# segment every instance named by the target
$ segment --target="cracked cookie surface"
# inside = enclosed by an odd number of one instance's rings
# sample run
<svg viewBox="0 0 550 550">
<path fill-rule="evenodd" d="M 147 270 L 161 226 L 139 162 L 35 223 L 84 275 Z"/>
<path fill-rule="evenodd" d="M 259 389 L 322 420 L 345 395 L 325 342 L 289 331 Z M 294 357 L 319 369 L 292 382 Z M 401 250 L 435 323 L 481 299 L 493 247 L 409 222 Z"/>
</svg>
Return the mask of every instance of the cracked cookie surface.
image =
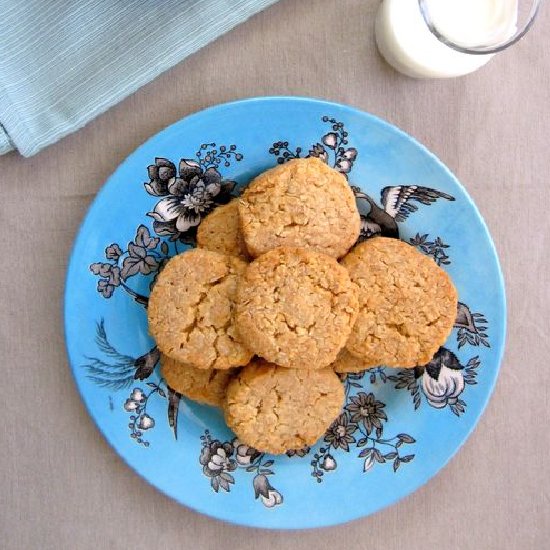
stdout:
<svg viewBox="0 0 550 550">
<path fill-rule="evenodd" d="M 225 399 L 226 391 L 228 385 L 231 379 L 236 375 L 239 370 L 238 368 L 222 370 L 210 369 L 199 369 L 184 363 L 175 360 L 161 354 L 161 373 L 167 384 L 175 391 L 195 401 L 215 406 L 220 407 Z"/>
<path fill-rule="evenodd" d="M 197 241 L 198 247 L 220 253 L 238 257 L 244 260 L 250 259 L 240 227 L 240 222 L 238 208 L 238 199 L 234 199 L 225 205 L 216 208 L 202 220 L 198 227 L 197 234 Z"/>
<path fill-rule="evenodd" d="M 334 258 L 310 250 L 288 247 L 281 247 L 262 255 L 248 266 L 239 284 L 235 317 L 237 328 L 245 344 L 258 355 L 273 363 L 285 367 L 311 369 L 326 367 L 335 360 L 338 353 L 345 344 L 354 324 L 358 311 L 357 288 L 350 280 L 348 273 Z"/>
<path fill-rule="evenodd" d="M 244 191 L 239 203 L 240 222 L 247 248 L 251 255 L 256 257 L 278 246 L 296 246 L 313 249 L 337 258 L 342 256 L 351 248 L 358 238 L 360 229 L 360 218 L 353 192 L 344 176 L 316 157 L 292 160 L 263 173 L 253 180 Z"/>
<path fill-rule="evenodd" d="M 359 287 L 359 314 L 346 347 L 348 351 L 372 366 L 381 365 L 406 368 L 424 364 L 430 361 L 435 353 L 448 337 L 454 324 L 457 308 L 457 292 L 449 276 L 434 261 L 403 241 L 382 237 L 375 237 L 357 245 L 341 262 L 348 270 L 352 281 Z"/>
<path fill-rule="evenodd" d="M 323 434 L 340 412 L 344 402 L 344 389 L 338 377 L 332 369 L 309 370 L 299 369 L 284 369 L 257 358 L 243 369 L 228 385 L 224 410 L 226 422 L 241 441 L 262 452 L 281 454 L 290 449 L 297 449 L 315 443 Z"/>
<path fill-rule="evenodd" d="M 234 303 L 238 281 L 246 268 L 246 263 L 237 258 L 201 249 L 194 249 L 183 253 L 171 259 L 160 274 L 149 298 L 148 311 L 149 331 L 156 341 L 160 351 L 169 357 L 198 368 L 226 369 L 247 364 L 253 355 L 243 344 L 234 325 Z"/>
</svg>

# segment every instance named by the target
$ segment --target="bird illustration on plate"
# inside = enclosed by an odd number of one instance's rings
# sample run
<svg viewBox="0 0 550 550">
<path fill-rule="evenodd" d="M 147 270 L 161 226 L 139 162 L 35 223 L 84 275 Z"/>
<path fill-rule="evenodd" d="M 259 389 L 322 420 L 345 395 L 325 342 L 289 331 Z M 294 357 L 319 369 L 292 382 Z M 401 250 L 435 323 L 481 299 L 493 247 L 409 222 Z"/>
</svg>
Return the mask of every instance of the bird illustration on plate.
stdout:
<svg viewBox="0 0 550 550">
<path fill-rule="evenodd" d="M 454 202 L 454 197 L 448 194 L 432 188 L 415 185 L 401 185 L 384 187 L 381 192 L 381 207 L 367 194 L 358 187 L 351 185 L 352 189 L 356 198 L 367 202 L 370 207 L 368 214 L 361 214 L 361 228 L 360 241 L 378 235 L 388 237 L 399 238 L 399 228 L 398 223 L 405 221 L 410 214 L 418 210 L 418 203 L 429 206 L 438 199 L 443 199 Z"/>
</svg>

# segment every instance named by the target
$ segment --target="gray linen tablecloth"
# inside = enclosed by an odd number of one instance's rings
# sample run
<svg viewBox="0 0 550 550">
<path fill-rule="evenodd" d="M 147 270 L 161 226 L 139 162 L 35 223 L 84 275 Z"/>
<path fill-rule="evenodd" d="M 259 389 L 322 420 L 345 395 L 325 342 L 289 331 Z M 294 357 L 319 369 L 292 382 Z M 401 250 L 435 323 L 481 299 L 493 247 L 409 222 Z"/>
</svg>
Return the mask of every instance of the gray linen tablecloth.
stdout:
<svg viewBox="0 0 550 550">
<path fill-rule="evenodd" d="M 531 36 L 472 76 L 448 81 L 415 81 L 399 75 L 382 62 L 374 46 L 372 27 L 377 1 L 282 0 L 134 94 L 77 133 L 27 160 L 13 153 L 0 159 L 0 217 L 3 245 L 0 266 L 0 349 L 3 357 L 0 414 L 0 547 L 7 549 L 170 548 L 218 549 L 288 548 L 467 549 L 546 549 L 550 532 L 550 450 L 548 370 L 550 310 L 550 223 L 548 130 L 550 110 L 549 10 L 544 8 Z M 105 443 L 84 409 L 71 378 L 64 349 L 61 308 L 65 271 L 71 244 L 84 213 L 104 181 L 129 152 L 161 128 L 198 109 L 242 96 L 291 94 L 322 97 L 356 106 L 393 122 L 428 146 L 456 173 L 480 207 L 496 242 L 506 279 L 509 310 L 508 346 L 496 391 L 476 431 L 451 463 L 430 483 L 400 503 L 369 518 L 338 527 L 301 533 L 267 532 L 236 527 L 203 517 L 169 500 L 132 473 Z"/>
</svg>

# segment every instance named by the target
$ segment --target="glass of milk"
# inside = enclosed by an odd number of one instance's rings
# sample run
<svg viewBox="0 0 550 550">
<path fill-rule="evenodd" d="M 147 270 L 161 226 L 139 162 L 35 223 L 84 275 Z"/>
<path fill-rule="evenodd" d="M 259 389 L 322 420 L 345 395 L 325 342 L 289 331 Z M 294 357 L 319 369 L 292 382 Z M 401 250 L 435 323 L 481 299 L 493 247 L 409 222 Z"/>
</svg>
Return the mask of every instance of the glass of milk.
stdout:
<svg viewBox="0 0 550 550">
<path fill-rule="evenodd" d="M 382 0 L 376 17 L 375 32 L 377 45 L 384 58 L 397 70 L 409 76 L 419 78 L 443 78 L 460 76 L 473 72 L 488 62 L 494 55 L 519 41 L 531 27 L 543 0 Z"/>
</svg>

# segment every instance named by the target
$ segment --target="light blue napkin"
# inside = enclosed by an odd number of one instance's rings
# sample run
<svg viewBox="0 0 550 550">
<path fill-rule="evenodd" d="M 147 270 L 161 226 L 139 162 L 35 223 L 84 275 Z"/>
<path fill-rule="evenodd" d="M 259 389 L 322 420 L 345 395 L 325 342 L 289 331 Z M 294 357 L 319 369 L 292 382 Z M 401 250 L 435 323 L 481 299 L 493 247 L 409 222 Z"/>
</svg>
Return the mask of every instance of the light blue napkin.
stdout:
<svg viewBox="0 0 550 550">
<path fill-rule="evenodd" d="M 76 130 L 181 60 L 277 0 L 0 0 L 0 154 L 16 149 L 25 156 L 33 155 L 47 145 Z"/>
</svg>

